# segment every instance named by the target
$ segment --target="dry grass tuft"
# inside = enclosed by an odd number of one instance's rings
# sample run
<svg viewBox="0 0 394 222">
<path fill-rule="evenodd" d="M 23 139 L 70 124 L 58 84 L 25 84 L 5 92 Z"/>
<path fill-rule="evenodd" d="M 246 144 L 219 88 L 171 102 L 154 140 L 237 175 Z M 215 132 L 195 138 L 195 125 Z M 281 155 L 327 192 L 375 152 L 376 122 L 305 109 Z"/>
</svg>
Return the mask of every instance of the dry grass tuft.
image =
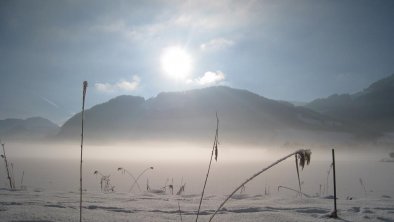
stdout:
<svg viewBox="0 0 394 222">
<path fill-rule="evenodd" d="M 249 182 L 259 175 L 276 165 L 290 157 L 294 155 L 299 157 L 296 158 L 300 159 L 300 165 L 303 169 L 305 165 L 309 165 L 311 158 L 311 151 L 309 150 L 302 149 L 294 152 L 280 159 L 268 166 L 269 167 L 264 168 L 253 175 L 238 186 L 220 205 L 211 216 L 209 220 L 210 221 L 212 220 L 217 213 L 232 196 L 239 190 Z"/>
<path fill-rule="evenodd" d="M 116 191 L 115 190 L 115 186 L 112 185 L 110 179 L 110 175 L 105 175 L 101 173 L 97 170 L 95 170 L 93 174 L 95 175 L 99 175 L 100 177 L 100 186 L 101 192 L 107 193 Z"/>
</svg>

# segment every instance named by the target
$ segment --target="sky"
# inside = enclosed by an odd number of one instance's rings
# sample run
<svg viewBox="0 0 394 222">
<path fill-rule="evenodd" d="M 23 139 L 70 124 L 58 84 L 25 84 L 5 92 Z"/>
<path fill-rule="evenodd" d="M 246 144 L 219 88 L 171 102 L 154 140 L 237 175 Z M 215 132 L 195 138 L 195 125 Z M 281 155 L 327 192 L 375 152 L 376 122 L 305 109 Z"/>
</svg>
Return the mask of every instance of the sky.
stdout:
<svg viewBox="0 0 394 222">
<path fill-rule="evenodd" d="M 150 1 L 36 1 L 14 1 L 2 0 L 0 4 L 0 118 L 26 118 L 30 116 L 43 116 L 59 124 L 81 110 L 82 81 L 88 80 L 87 107 L 104 102 L 113 97 L 125 94 L 142 96 L 147 99 L 165 91 L 179 91 L 216 85 L 222 85 L 248 90 L 271 99 L 306 102 L 337 93 L 353 93 L 363 89 L 373 82 L 394 73 L 394 1 L 330 1 L 320 0 L 298 1 L 270 0 L 252 1 L 240 0 L 190 1 L 186 0 Z"/>
</svg>

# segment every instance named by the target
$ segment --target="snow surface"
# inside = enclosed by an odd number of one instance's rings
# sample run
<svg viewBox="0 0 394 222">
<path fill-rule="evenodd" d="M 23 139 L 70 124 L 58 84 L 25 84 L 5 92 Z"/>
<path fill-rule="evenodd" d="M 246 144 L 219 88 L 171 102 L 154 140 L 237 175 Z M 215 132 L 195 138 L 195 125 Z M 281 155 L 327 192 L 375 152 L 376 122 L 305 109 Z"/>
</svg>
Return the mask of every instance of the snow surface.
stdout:
<svg viewBox="0 0 394 222">
<path fill-rule="evenodd" d="M 183 221 L 194 221 L 200 195 L 184 195 L 180 196 L 164 194 L 144 193 L 133 195 L 126 193 L 101 193 L 85 192 L 83 198 L 83 221 L 90 221 L 181 221 L 178 208 L 178 201 L 180 206 Z M 315 221 L 339 221 L 328 217 L 333 208 L 333 197 L 323 197 L 301 198 L 290 193 L 282 192 L 273 192 L 269 195 L 238 194 L 230 200 L 212 221 Z M 79 192 L 57 192 L 37 190 L 12 191 L 0 189 L 0 221 L 28 222 L 63 221 L 79 221 Z M 338 214 L 341 221 L 394 221 L 394 200 L 389 196 L 385 195 L 378 197 L 369 197 L 346 199 L 338 199 Z M 208 221 L 209 217 L 224 199 L 223 195 L 208 195 L 203 200 L 200 221 Z"/>
</svg>

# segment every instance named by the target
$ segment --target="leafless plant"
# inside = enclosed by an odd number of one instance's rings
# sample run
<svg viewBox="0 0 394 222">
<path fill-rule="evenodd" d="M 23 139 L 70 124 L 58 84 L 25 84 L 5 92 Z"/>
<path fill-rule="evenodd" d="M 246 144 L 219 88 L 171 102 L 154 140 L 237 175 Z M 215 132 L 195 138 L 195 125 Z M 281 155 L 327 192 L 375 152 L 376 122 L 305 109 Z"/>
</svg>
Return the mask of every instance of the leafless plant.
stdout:
<svg viewBox="0 0 394 222">
<path fill-rule="evenodd" d="M 133 181 L 133 183 L 136 183 L 137 187 L 141 193 L 142 191 L 139 184 L 138 183 L 138 182 L 131 172 L 122 167 L 118 167 L 117 171 L 118 170 L 119 172 L 120 170 L 123 175 L 126 174 L 128 174 L 131 178 Z M 130 192 L 132 191 L 131 189 Z"/>
<path fill-rule="evenodd" d="M 136 184 L 138 184 L 138 181 L 141 176 L 146 172 L 149 170 L 153 170 L 155 168 L 153 167 L 149 167 L 147 168 L 140 173 L 134 181 L 134 182 L 131 187 L 130 186 L 129 192 L 131 192 Z"/>
<path fill-rule="evenodd" d="M 289 187 L 283 186 L 279 185 L 281 186 L 278 186 L 278 191 L 280 191 L 280 188 L 285 189 L 296 192 L 298 196 L 299 195 L 304 195 L 306 197 L 310 198 L 311 196 L 309 195 L 294 189 Z"/>
<path fill-rule="evenodd" d="M 82 178 L 82 171 L 83 149 L 84 131 L 84 119 L 85 101 L 86 91 L 88 86 L 88 82 L 84 80 L 83 85 L 83 91 L 82 104 L 81 123 L 81 139 L 80 162 L 80 222 L 82 222 L 82 193 L 83 189 Z"/>
<path fill-rule="evenodd" d="M 244 193 L 246 191 L 246 187 L 244 186 L 242 186 L 240 190 L 240 194 Z"/>
<path fill-rule="evenodd" d="M 2 144 L 3 154 L 1 156 L 4 160 L 6 168 L 7 178 L 9 182 L 9 185 L 11 190 L 15 189 L 15 185 L 13 181 L 14 181 L 12 175 L 11 171 L 10 170 L 5 149 L 5 144 L 1 142 L 1 141 L 0 139 L 1 146 Z"/>
<path fill-rule="evenodd" d="M 264 168 L 253 175 L 238 186 L 220 205 L 211 216 L 209 220 L 210 221 L 212 220 L 217 213 L 232 196 L 240 189 L 246 184 L 262 173 L 266 171 L 281 162 L 294 155 L 298 155 L 299 162 L 299 166 L 303 169 L 306 163 L 307 166 L 310 162 L 311 158 L 311 151 L 309 150 L 302 149 L 294 152 L 280 159 L 268 166 L 269 167 Z"/>
<path fill-rule="evenodd" d="M 180 186 L 179 190 L 177 191 L 176 195 L 181 195 L 185 192 L 185 188 L 186 184 L 182 184 L 184 185 Z"/>
<path fill-rule="evenodd" d="M 178 200 L 178 208 L 181 222 L 184 221 L 182 219 L 182 215 L 180 205 Z"/>
<path fill-rule="evenodd" d="M 332 162 L 329 166 L 329 168 L 327 172 L 326 184 L 325 189 L 325 195 L 327 195 L 329 187 L 329 178 L 333 165 L 333 164 Z"/>
<path fill-rule="evenodd" d="M 265 187 L 264 194 L 267 196 L 271 195 L 270 194 L 270 186 L 267 187 L 267 184 Z M 241 189 L 242 191 L 242 188 Z"/>
<path fill-rule="evenodd" d="M 219 119 L 217 114 L 216 112 L 217 125 L 215 135 L 215 137 L 211 154 L 209 165 L 205 180 L 201 196 L 197 213 L 196 218 L 196 222 L 198 221 L 198 219 L 202 202 L 205 190 L 206 185 L 210 170 L 213 156 L 215 153 L 215 161 L 217 161 L 218 153 L 218 135 L 219 123 Z"/>
<path fill-rule="evenodd" d="M 185 189 L 186 183 L 183 183 L 183 178 L 182 176 L 181 182 L 179 188 L 179 189 L 176 194 L 177 195 L 182 195 L 185 191 Z"/>
<path fill-rule="evenodd" d="M 110 175 L 105 175 L 101 173 L 97 170 L 95 170 L 94 173 L 94 175 L 99 175 L 100 177 L 100 188 L 102 192 L 106 193 L 110 192 L 114 192 L 115 190 L 114 191 L 115 186 L 112 185 L 110 179 Z"/>
<path fill-rule="evenodd" d="M 364 192 L 365 196 L 367 196 L 367 192 L 365 184 L 363 180 L 361 179 L 363 178 L 359 178 L 359 181 L 362 188 Z"/>
</svg>

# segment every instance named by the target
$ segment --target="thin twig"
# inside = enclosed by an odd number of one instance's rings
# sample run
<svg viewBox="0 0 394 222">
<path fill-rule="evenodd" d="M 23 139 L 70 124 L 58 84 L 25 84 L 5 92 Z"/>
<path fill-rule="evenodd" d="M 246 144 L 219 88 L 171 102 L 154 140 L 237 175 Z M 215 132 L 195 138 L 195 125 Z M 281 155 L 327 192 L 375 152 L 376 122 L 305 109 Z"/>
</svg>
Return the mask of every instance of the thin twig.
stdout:
<svg viewBox="0 0 394 222">
<path fill-rule="evenodd" d="M 309 195 L 294 189 L 289 187 L 283 186 L 278 186 L 278 192 L 280 188 L 282 188 L 296 192 L 298 194 L 303 195 L 308 198 L 312 197 Z"/>
<path fill-rule="evenodd" d="M 217 162 L 217 157 L 218 153 L 217 149 L 218 143 L 218 137 L 219 119 L 217 114 L 216 112 L 217 124 L 216 130 L 215 137 L 211 154 L 209 165 L 205 180 L 201 196 L 197 213 L 196 218 L 196 222 L 198 221 L 198 219 L 202 202 L 208 178 L 211 166 L 213 155 L 215 151 L 215 159 Z"/>
<path fill-rule="evenodd" d="M 155 168 L 153 167 L 149 167 L 147 168 L 139 174 L 135 180 L 135 182 L 134 182 L 129 190 L 130 193 L 133 189 L 136 183 L 137 185 L 138 183 L 138 181 L 141 176 L 147 171 L 149 170 L 153 170 Z"/>
<path fill-rule="evenodd" d="M 210 222 L 217 213 L 232 196 L 240 189 L 244 186 L 250 181 L 259 175 L 264 172 L 281 162 L 294 155 L 297 155 L 304 156 L 304 159 L 302 160 L 306 160 L 306 163 L 309 164 L 310 158 L 310 154 L 311 154 L 310 150 L 301 149 L 301 150 L 296 151 L 278 160 L 267 167 L 261 170 L 253 175 L 237 187 L 220 205 L 211 216 L 209 220 Z M 300 161 L 300 164 L 305 164 L 305 161 Z"/>
<path fill-rule="evenodd" d="M 299 187 L 299 193 L 302 193 L 301 186 L 300 177 L 298 165 L 298 159 L 297 155 L 295 155 L 295 159 L 296 167 L 297 175 Z M 302 198 L 302 195 L 301 196 Z"/>
<path fill-rule="evenodd" d="M 8 162 L 5 150 L 5 144 L 1 142 L 1 141 L 0 139 L 1 146 L 2 144 L 3 152 L 2 158 L 4 158 L 5 164 L 6 166 L 7 178 L 9 181 L 10 188 L 11 190 L 14 189 L 12 182 L 12 177 L 11 179 L 10 172 Z"/>
<path fill-rule="evenodd" d="M 181 221 L 182 222 L 183 220 L 182 219 L 182 215 L 180 205 L 178 200 L 178 205 L 179 213 Z"/>
</svg>

